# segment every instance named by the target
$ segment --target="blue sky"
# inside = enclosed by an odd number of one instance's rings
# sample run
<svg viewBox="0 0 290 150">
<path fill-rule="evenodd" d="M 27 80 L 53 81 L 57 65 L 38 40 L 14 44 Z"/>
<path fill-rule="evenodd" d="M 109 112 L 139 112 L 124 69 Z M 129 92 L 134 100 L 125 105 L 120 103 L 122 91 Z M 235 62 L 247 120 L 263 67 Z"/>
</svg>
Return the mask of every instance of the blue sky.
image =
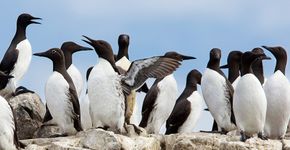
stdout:
<svg viewBox="0 0 290 150">
<path fill-rule="evenodd" d="M 71 40 L 83 45 L 88 46 L 80 40 L 82 39 L 81 35 L 86 35 L 95 39 L 102 39 L 108 41 L 116 53 L 118 48 L 117 43 L 118 35 L 124 33 L 129 34 L 131 39 L 130 48 L 130 58 L 131 60 L 158 55 L 163 55 L 166 51 L 174 50 L 187 55 L 195 56 L 198 59 L 185 62 L 175 73 L 180 92 L 182 92 L 187 73 L 192 69 L 197 69 L 203 72 L 206 66 L 210 49 L 216 47 L 222 49 L 222 64 L 226 62 L 226 55 L 232 50 L 240 50 L 245 51 L 263 45 L 273 46 L 280 45 L 286 49 L 290 49 L 290 1 L 284 0 L 271 1 L 269 0 L 255 0 L 257 1 L 243 0 L 230 1 L 228 0 L 162 0 L 156 1 L 152 0 L 142 1 L 127 0 L 121 1 L 105 0 L 107 1 L 89 0 L 64 0 L 60 1 L 54 0 L 46 1 L 30 0 L 28 1 L 0 1 L 1 11 L 0 15 L 1 19 L 0 38 L 0 56 L 2 58 L 15 32 L 16 20 L 19 14 L 26 12 L 38 17 L 43 17 L 42 25 L 32 25 L 28 27 L 27 36 L 31 43 L 34 52 L 38 52 L 46 50 L 53 47 L 60 47 L 62 42 Z M 20 84 L 25 86 L 35 91 L 44 99 L 44 89 L 45 83 L 52 70 L 52 64 L 48 59 L 33 57 L 30 68 Z M 90 52 L 80 52 L 74 56 L 74 64 L 79 68 L 83 75 L 88 67 L 97 63 L 97 56 L 95 52 Z M 196 129 L 209 129 L 210 115 L 205 111 Z M 269 76 L 273 72 L 275 60 L 265 62 L 265 68 L 266 76 Z M 268 56 L 273 56 L 267 52 Z M 288 65 L 287 74 L 289 69 Z"/>
</svg>

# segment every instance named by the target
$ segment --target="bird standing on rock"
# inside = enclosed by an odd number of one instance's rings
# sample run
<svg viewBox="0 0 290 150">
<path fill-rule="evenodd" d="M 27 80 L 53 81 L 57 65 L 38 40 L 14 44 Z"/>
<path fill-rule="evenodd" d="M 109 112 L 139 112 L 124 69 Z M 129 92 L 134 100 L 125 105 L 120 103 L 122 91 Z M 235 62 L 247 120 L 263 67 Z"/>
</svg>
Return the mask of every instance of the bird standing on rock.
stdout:
<svg viewBox="0 0 290 150">
<path fill-rule="evenodd" d="M 90 107 L 92 122 L 94 128 L 103 128 L 114 131 L 116 133 L 123 132 L 124 126 L 126 130 L 125 122 L 125 118 L 126 104 L 125 96 L 130 94 L 131 91 L 140 88 L 148 78 L 161 78 L 172 73 L 180 65 L 180 61 L 175 59 L 169 58 L 163 56 L 159 56 L 133 61 L 125 75 L 121 75 L 117 73 L 118 71 L 116 66 L 112 49 L 109 43 L 105 41 L 101 40 L 94 40 L 88 37 L 84 36 L 88 40 L 83 40 L 92 46 L 93 46 L 95 50 L 99 57 L 99 61 L 93 68 L 89 77 L 88 82 L 88 92 L 90 103 Z M 137 133 L 136 126 L 134 126 Z"/>
<path fill-rule="evenodd" d="M 225 134 L 226 133 L 228 132 L 236 129 L 235 120 L 234 114 L 232 108 L 233 100 L 233 88 L 231 84 L 224 74 L 220 69 L 221 50 L 216 48 L 215 48 L 210 51 L 210 58 L 205 71 L 201 80 L 201 87 L 203 96 L 206 103 L 210 112 L 217 124 L 221 129 L 221 132 Z"/>
<path fill-rule="evenodd" d="M 4 96 L 2 97 L 10 98 L 12 94 L 18 95 L 15 91 L 17 86 L 17 82 L 19 82 L 27 71 L 29 67 L 31 61 L 32 53 L 32 49 L 30 43 L 26 37 L 26 29 L 28 25 L 33 24 L 39 24 L 41 23 L 34 21 L 42 18 L 40 18 L 34 17 L 29 14 L 24 13 L 19 16 L 17 20 L 17 27 L 16 32 L 12 40 L 10 45 L 5 54 L 0 64 L 0 70 L 6 74 L 10 75 L 15 77 L 4 82 L 5 88 L 0 91 L 0 95 Z M 19 90 L 23 93 L 24 93 L 25 89 L 23 90 Z M 32 91 L 26 90 L 26 92 L 30 92 Z M 5 81 L 0 81 L 3 82 Z"/>
<path fill-rule="evenodd" d="M 144 99 L 143 105 L 142 108 L 142 119 L 139 125 L 141 127 L 145 128 L 148 133 L 153 134 L 158 134 L 162 126 L 166 121 L 173 109 L 174 105 L 176 102 L 178 91 L 177 87 L 177 83 L 174 77 L 173 73 L 169 75 L 168 75 L 163 78 L 160 78 L 156 79 L 152 86 L 149 90 Z M 175 52 L 168 52 L 163 56 L 170 58 L 175 59 L 180 61 L 192 59 L 196 59 L 194 57 L 182 55 Z"/>
<path fill-rule="evenodd" d="M 188 73 L 187 77 L 186 86 L 184 90 L 177 100 L 175 104 L 174 108 L 166 122 L 166 133 L 164 134 L 185 133 L 191 133 L 194 128 L 196 123 L 199 118 L 202 111 L 203 97 L 198 93 L 197 88 L 197 84 L 200 84 L 202 76 L 202 74 L 197 70 L 192 70 L 192 71 Z"/>
<path fill-rule="evenodd" d="M 61 49 L 53 48 L 41 53 L 35 53 L 34 56 L 46 57 L 52 60 L 53 64 L 53 73 L 49 78 L 46 84 L 45 89 L 45 94 L 47 106 L 51 115 L 53 119 L 61 129 L 63 135 L 72 135 L 76 133 L 76 131 L 81 131 L 82 129 L 80 119 L 80 107 L 78 98 L 76 90 L 72 80 L 66 70 L 65 63 L 65 58 L 63 53 Z"/>
<path fill-rule="evenodd" d="M 272 53 L 276 59 L 276 65 L 274 73 L 267 81 L 264 85 L 264 90 L 266 95 L 267 101 L 267 112 L 265 125 L 264 130 L 265 136 L 266 136 L 272 139 L 282 139 L 284 138 L 289 120 L 290 114 L 290 94 L 289 96 L 290 90 L 289 81 L 286 77 L 285 75 L 287 62 L 287 53 L 285 49 L 281 47 L 271 47 L 263 46 L 264 48 Z"/>
<path fill-rule="evenodd" d="M 259 138 L 264 139 L 263 132 L 266 116 L 267 102 L 265 93 L 261 84 L 257 78 L 253 73 L 252 65 L 254 61 L 257 61 L 257 59 L 271 59 L 264 54 L 259 54 L 248 51 L 242 55 L 242 67 L 241 78 L 236 87 L 234 94 L 233 104 L 233 108 L 236 119 L 237 125 L 241 133 L 241 141 L 245 141 L 252 136 L 257 133 Z"/>
</svg>

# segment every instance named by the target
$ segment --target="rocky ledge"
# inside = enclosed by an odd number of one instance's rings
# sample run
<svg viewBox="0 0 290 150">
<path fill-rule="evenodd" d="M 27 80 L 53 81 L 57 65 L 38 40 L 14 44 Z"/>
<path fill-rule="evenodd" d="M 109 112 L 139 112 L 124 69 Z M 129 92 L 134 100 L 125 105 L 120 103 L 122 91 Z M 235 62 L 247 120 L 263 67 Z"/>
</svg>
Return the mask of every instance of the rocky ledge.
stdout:
<svg viewBox="0 0 290 150">
<path fill-rule="evenodd" d="M 84 149 L 105 150 L 119 150 L 123 149 L 128 150 L 164 150 L 162 149 L 171 150 L 191 150 L 195 149 L 212 150 L 212 149 L 235 150 L 260 149 L 279 150 L 281 149 L 286 150 L 290 149 L 290 140 L 265 140 L 265 141 L 255 138 L 250 139 L 245 142 L 239 142 L 239 136 L 202 133 L 181 134 L 167 135 L 154 135 L 132 136 L 130 137 L 112 133 L 114 132 L 105 131 L 101 129 L 91 129 L 91 130 L 80 132 L 76 135 L 67 137 L 47 138 L 40 138 L 36 139 L 22 140 L 21 142 L 26 145 L 25 150 L 45 150 L 49 149 L 58 150 L 80 150 Z"/>
</svg>

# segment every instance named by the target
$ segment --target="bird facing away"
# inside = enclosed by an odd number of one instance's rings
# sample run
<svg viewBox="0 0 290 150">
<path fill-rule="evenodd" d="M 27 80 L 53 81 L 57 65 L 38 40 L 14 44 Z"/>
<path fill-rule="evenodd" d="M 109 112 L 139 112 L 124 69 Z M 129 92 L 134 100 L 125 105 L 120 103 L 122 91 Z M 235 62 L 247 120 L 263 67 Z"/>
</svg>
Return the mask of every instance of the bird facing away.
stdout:
<svg viewBox="0 0 290 150">
<path fill-rule="evenodd" d="M 248 51 L 243 54 L 242 59 L 242 67 L 241 78 L 237 85 L 234 93 L 233 108 L 236 119 L 237 126 L 241 132 L 241 141 L 245 141 L 249 138 L 253 136 L 254 134 L 258 134 L 258 138 L 265 139 L 262 133 L 263 132 L 266 116 L 267 102 L 265 94 L 261 84 L 257 78 L 253 73 L 252 65 L 254 61 L 258 61 L 255 59 L 270 59 L 264 54 L 259 54 Z"/>
<path fill-rule="evenodd" d="M 144 99 L 144 100 L 142 108 L 142 118 L 140 123 L 139 126 L 145 128 L 147 132 L 147 133 L 154 134 L 158 134 L 162 126 L 166 121 L 172 111 L 178 95 L 177 94 L 178 92 L 177 83 L 174 77 L 173 73 L 169 75 L 168 75 L 163 78 L 160 78 L 156 79 L 154 83 L 146 95 Z M 194 57 L 182 55 L 175 52 L 168 52 L 163 56 L 166 57 L 176 59 L 181 61 L 191 59 L 195 59 Z M 175 57 L 178 56 L 180 57 Z"/>
<path fill-rule="evenodd" d="M 202 109 L 203 101 L 203 97 L 198 93 L 197 88 L 197 84 L 200 84 L 202 76 L 202 74 L 197 70 L 192 70 L 192 71 L 188 73 L 187 77 L 186 86 L 184 90 L 177 100 L 175 104 L 174 108 L 166 122 L 166 133 L 164 134 L 184 133 L 188 133 L 192 132 L 198 119 L 199 119 Z"/>
<path fill-rule="evenodd" d="M 264 48 L 272 53 L 276 59 L 276 66 L 274 72 L 274 74 L 269 77 L 267 81 L 264 85 L 264 90 L 266 95 L 267 101 L 267 109 L 266 120 L 264 130 L 265 136 L 266 136 L 272 139 L 283 139 L 285 136 L 290 115 L 290 94 L 289 96 L 290 90 L 289 81 L 285 75 L 286 68 L 287 62 L 287 54 L 286 50 L 282 47 L 273 47 L 263 46 Z"/>
<path fill-rule="evenodd" d="M 10 79 L 6 82 L 6 84 L 5 88 L 0 91 L 0 95 L 10 99 L 11 95 L 15 92 L 17 86 L 17 82 L 19 82 L 27 71 L 29 67 L 31 61 L 32 53 L 32 49 L 30 43 L 26 37 L 26 29 L 28 25 L 33 24 L 39 24 L 41 23 L 34 21 L 42 18 L 40 18 L 34 17 L 29 14 L 24 13 L 19 16 L 17 20 L 17 27 L 16 32 L 12 40 L 10 45 L 4 55 L 0 64 L 0 70 L 6 74 L 13 76 L 15 77 Z"/>
<path fill-rule="evenodd" d="M 252 67 L 254 75 L 258 78 L 261 84 L 262 84 L 263 86 L 266 81 L 265 77 L 264 76 L 264 69 L 262 59 L 257 59 L 253 62 Z M 254 53 L 265 55 L 264 50 L 261 48 L 255 48 L 251 51 Z"/>
<path fill-rule="evenodd" d="M 236 129 L 235 120 L 234 114 L 232 109 L 233 89 L 232 85 L 231 84 L 224 74 L 220 69 L 221 50 L 216 48 L 215 48 L 210 51 L 210 58 L 205 71 L 201 80 L 201 87 L 203 96 L 206 103 L 210 112 L 217 124 L 221 129 L 222 133 L 226 133 L 235 129 Z"/>
<path fill-rule="evenodd" d="M 80 121 L 80 107 L 78 98 L 75 87 L 71 78 L 67 72 L 65 66 L 65 60 L 64 55 L 61 49 L 53 48 L 41 53 L 35 53 L 34 56 L 46 57 L 53 61 L 53 71 L 52 75 L 48 79 L 45 88 L 45 94 L 47 106 L 51 115 L 53 119 L 61 129 L 64 135 L 71 135 L 76 133 L 76 131 L 81 131 L 82 129 Z"/>
<path fill-rule="evenodd" d="M 0 128 L 0 149 L 3 150 L 16 150 L 19 146 L 19 144 L 16 132 L 15 121 L 12 108 L 11 107 L 7 101 L 6 99 L 1 96 L 0 97 L 0 123 L 1 121 Z M 0 80 L 2 81 L 6 81 L 13 77 L 14 76 L 7 75 L 1 71 L 0 72 Z M 1 89 L 5 88 L 6 85 L 1 84 L 0 86 L 0 90 Z"/>
<path fill-rule="evenodd" d="M 93 46 L 95 50 L 99 57 L 99 61 L 93 68 L 89 77 L 88 82 L 88 93 L 90 102 L 90 106 L 92 122 L 94 128 L 99 127 L 107 129 L 119 133 L 123 131 L 125 124 L 125 112 L 127 108 L 125 108 L 125 96 L 130 94 L 131 91 L 140 88 L 148 78 L 161 78 L 172 73 L 180 65 L 180 61 L 175 59 L 169 58 L 163 56 L 159 56 L 133 61 L 125 75 L 118 75 L 115 63 L 113 52 L 111 47 L 109 43 L 105 41 L 101 40 L 94 40 L 88 37 L 84 36 L 87 40 L 83 40 L 92 46 Z"/>
</svg>

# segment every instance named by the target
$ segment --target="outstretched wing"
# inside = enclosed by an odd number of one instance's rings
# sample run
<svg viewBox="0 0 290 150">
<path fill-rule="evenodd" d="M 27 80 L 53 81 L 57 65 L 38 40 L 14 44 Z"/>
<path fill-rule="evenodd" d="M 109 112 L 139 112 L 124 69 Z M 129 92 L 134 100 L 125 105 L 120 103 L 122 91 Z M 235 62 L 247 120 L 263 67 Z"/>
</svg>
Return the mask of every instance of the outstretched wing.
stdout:
<svg viewBox="0 0 290 150">
<path fill-rule="evenodd" d="M 122 86 L 125 93 L 125 94 L 129 94 L 132 89 L 137 89 L 149 78 L 162 78 L 170 74 L 174 71 L 179 67 L 180 63 L 179 61 L 174 59 L 161 56 L 157 57 L 152 57 L 150 58 L 133 61 L 130 67 L 125 76 L 123 76 L 122 81 Z"/>
</svg>

